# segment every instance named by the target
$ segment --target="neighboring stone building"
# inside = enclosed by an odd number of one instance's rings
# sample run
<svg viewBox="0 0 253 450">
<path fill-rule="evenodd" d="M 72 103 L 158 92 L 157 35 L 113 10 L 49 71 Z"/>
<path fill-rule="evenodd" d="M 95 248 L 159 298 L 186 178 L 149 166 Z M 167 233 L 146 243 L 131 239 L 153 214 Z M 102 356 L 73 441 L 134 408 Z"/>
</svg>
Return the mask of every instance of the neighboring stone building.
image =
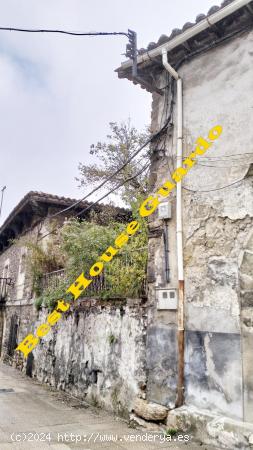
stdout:
<svg viewBox="0 0 253 450">
<path fill-rule="evenodd" d="M 194 149 L 195 140 L 200 136 L 207 138 L 209 130 L 216 125 L 223 126 L 223 134 L 203 156 L 198 156 L 198 161 L 183 180 L 183 251 L 185 275 L 185 353 L 184 358 L 185 384 L 185 404 L 242 421 L 253 422 L 253 194 L 253 2 L 225 0 L 220 7 L 212 7 L 206 16 L 202 14 L 196 17 L 196 24 L 186 23 L 182 30 L 174 29 L 169 37 L 162 34 L 157 43 L 150 43 L 147 49 L 140 49 L 138 59 L 138 77 L 133 78 L 131 61 L 124 62 L 117 71 L 120 78 L 126 78 L 153 93 L 152 116 L 152 133 L 158 132 L 167 122 L 167 130 L 153 146 L 151 173 L 151 184 L 154 193 L 171 176 L 176 164 L 177 130 L 177 112 L 176 83 L 164 68 L 162 58 L 162 49 L 166 50 L 169 64 L 177 71 L 183 83 L 183 157 L 188 156 Z M 159 219 L 158 210 L 150 217 L 149 264 L 148 274 L 149 288 L 149 316 L 147 334 L 147 399 L 174 408 L 176 400 L 178 375 L 177 311 L 169 306 L 169 301 L 164 307 L 158 297 L 168 289 L 178 289 L 176 234 L 176 202 L 175 190 L 165 202 L 169 202 L 172 209 L 172 217 L 166 221 Z"/>
<path fill-rule="evenodd" d="M 39 238 L 47 233 L 53 227 L 57 229 L 65 219 L 80 213 L 79 217 L 86 221 L 90 219 L 90 211 L 82 214 L 80 212 L 90 204 L 84 201 L 52 219 L 48 217 L 74 204 L 77 200 L 36 192 L 29 192 L 14 209 L 5 221 L 0 230 L 0 348 L 2 360 L 26 372 L 28 376 L 33 376 L 60 389 L 71 391 L 80 398 L 86 398 L 90 401 L 123 414 L 127 414 L 127 406 L 138 391 L 138 379 L 143 385 L 145 381 L 144 362 L 144 340 L 145 319 L 140 312 L 142 308 L 141 301 L 112 301 L 102 302 L 98 300 L 83 299 L 74 305 L 64 318 L 30 355 L 26 362 L 20 352 L 15 351 L 16 346 L 30 333 L 34 333 L 36 328 L 45 320 L 47 308 L 37 311 L 34 305 L 34 293 L 32 289 L 31 278 L 26 264 L 27 250 L 11 240 L 24 236 L 35 235 Z M 97 211 L 97 220 L 104 224 L 108 213 L 118 222 L 128 222 L 131 216 L 130 212 L 122 208 L 113 208 L 108 205 L 97 205 L 91 209 Z M 129 383 L 122 383 L 125 378 Z M 133 364 L 128 364 L 131 359 Z"/>
</svg>

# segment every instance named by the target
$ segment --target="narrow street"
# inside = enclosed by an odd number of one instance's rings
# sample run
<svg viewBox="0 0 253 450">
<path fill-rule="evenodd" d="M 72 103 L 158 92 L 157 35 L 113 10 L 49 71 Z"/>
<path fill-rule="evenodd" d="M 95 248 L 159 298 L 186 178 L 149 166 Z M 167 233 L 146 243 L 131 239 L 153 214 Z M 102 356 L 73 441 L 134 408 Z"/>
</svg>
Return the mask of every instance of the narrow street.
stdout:
<svg viewBox="0 0 253 450">
<path fill-rule="evenodd" d="M 58 392 L 52 390 L 48 387 L 40 384 L 34 380 L 28 378 L 11 367 L 0 364 L 0 394 L 1 398 L 0 419 L 0 450 L 15 449 L 25 450 L 30 449 L 45 449 L 49 448 L 58 450 L 73 449 L 80 449 L 84 450 L 93 449 L 133 449 L 137 450 L 146 449 L 168 448 L 178 450 L 186 448 L 190 450 L 212 450 L 206 444 L 201 446 L 195 443 L 175 442 L 173 435 L 172 442 L 164 443 L 164 436 L 161 434 L 154 437 L 151 432 L 140 431 L 129 427 L 126 422 L 93 407 L 82 404 L 77 400 Z M 141 436 L 148 436 L 150 442 L 140 442 Z"/>
</svg>

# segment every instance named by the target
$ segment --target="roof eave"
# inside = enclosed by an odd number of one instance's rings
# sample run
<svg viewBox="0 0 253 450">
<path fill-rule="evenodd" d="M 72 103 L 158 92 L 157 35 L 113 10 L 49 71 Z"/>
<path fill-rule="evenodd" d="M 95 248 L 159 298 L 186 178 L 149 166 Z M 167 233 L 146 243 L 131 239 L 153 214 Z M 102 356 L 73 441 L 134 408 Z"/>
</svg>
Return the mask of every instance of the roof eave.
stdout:
<svg viewBox="0 0 253 450">
<path fill-rule="evenodd" d="M 137 65 L 144 64 L 152 64 L 152 59 L 159 57 L 164 49 L 168 52 L 175 49 L 186 42 L 193 37 L 208 29 L 213 27 L 217 23 L 235 12 L 253 2 L 250 0 L 234 0 L 233 2 L 223 7 L 214 13 L 208 16 L 204 19 L 192 26 L 175 37 L 169 40 L 163 44 L 159 45 L 155 48 L 144 53 L 138 56 L 137 61 Z M 129 78 L 125 75 L 132 66 L 132 60 L 128 60 L 123 62 L 122 62 L 121 66 L 115 70 L 120 78 Z"/>
</svg>

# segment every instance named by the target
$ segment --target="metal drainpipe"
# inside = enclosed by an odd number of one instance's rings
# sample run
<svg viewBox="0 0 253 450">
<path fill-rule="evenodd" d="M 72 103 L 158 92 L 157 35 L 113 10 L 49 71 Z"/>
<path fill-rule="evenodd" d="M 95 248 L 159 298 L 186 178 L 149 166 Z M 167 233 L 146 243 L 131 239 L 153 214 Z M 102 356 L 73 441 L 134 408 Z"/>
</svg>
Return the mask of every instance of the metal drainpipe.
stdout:
<svg viewBox="0 0 253 450">
<path fill-rule="evenodd" d="M 179 294 L 178 299 L 178 379 L 177 392 L 176 407 L 182 406 L 184 402 L 184 277 L 183 254 L 183 240 L 182 217 L 182 182 L 178 182 L 176 186 L 177 193 L 176 202 L 176 225 L 177 247 L 178 286 L 178 290 Z M 177 159 L 177 168 L 182 167 L 183 153 L 183 89 L 182 80 L 179 75 L 168 62 L 167 53 L 167 49 L 162 49 L 162 59 L 164 67 L 177 82 Z"/>
</svg>

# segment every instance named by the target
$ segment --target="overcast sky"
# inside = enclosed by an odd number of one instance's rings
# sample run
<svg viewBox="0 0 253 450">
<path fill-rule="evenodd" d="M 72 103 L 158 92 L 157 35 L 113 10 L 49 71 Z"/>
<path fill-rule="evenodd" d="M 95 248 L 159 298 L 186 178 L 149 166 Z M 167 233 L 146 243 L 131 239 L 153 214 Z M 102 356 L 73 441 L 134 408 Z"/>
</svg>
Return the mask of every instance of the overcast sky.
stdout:
<svg viewBox="0 0 253 450">
<path fill-rule="evenodd" d="M 78 175 L 78 162 L 90 160 L 89 145 L 105 139 L 110 121 L 123 121 L 130 117 L 134 125 L 141 130 L 150 122 L 151 95 L 126 80 L 119 80 L 114 70 L 124 59 L 126 37 L 75 37 L 43 34 L 35 35 L 11 32 L 0 32 L 0 136 L 1 148 L 0 171 L 0 187 L 7 185 L 0 224 L 26 193 L 31 190 L 41 191 L 53 194 L 79 198 L 84 194 L 78 187 L 74 177 Z M 156 0 L 57 0 L 0 0 L 0 26 L 39 28 L 58 28 L 77 31 L 126 31 L 129 27 L 138 33 L 138 47 L 146 47 L 149 42 L 158 40 L 161 34 L 169 34 L 173 28 L 181 28 L 186 21 L 194 21 L 197 14 L 207 11 L 214 4 L 213 0 Z"/>
</svg>

